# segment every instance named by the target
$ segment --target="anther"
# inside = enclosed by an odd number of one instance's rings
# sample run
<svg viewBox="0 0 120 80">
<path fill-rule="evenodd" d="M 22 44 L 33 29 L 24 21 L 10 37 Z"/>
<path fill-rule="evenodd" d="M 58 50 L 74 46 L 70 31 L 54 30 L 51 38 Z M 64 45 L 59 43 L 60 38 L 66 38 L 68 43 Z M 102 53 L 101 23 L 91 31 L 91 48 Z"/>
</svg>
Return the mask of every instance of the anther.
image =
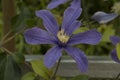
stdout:
<svg viewBox="0 0 120 80">
<path fill-rule="evenodd" d="M 58 32 L 57 36 L 59 40 L 63 43 L 69 42 L 68 41 L 70 37 L 65 33 L 63 29 L 62 29 Z"/>
</svg>

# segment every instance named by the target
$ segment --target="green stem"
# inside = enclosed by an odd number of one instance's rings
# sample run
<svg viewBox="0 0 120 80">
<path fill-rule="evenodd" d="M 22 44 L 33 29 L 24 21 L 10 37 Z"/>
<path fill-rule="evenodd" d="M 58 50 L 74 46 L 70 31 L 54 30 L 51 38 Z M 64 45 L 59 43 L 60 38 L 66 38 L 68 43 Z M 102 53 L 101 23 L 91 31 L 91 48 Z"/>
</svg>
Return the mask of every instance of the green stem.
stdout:
<svg viewBox="0 0 120 80">
<path fill-rule="evenodd" d="M 2 38 L 2 40 L 0 41 L 0 47 L 3 47 L 3 45 L 15 38 L 19 33 L 17 33 L 12 36 L 6 39 L 6 38 L 9 34 L 6 34 L 5 37 Z M 6 40 L 5 40 L 6 39 Z"/>
<path fill-rule="evenodd" d="M 56 74 L 58 70 L 61 60 L 62 57 L 61 57 L 58 62 L 55 70 L 53 76 L 52 74 L 51 80 L 55 80 Z"/>
<path fill-rule="evenodd" d="M 11 55 L 13 53 L 4 47 L 0 48 L 3 50 L 1 51 L 4 51 Z"/>
<path fill-rule="evenodd" d="M 9 35 L 9 33 L 10 35 L 12 31 L 10 31 L 4 35 L 1 40 L 2 43 Z"/>
</svg>

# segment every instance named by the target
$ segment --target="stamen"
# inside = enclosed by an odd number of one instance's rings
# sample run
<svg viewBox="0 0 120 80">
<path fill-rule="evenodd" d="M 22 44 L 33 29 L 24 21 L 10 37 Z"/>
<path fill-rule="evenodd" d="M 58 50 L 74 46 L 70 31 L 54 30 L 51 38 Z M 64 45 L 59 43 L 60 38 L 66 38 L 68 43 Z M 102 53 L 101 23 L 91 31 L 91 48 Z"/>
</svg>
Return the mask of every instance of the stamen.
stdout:
<svg viewBox="0 0 120 80">
<path fill-rule="evenodd" d="M 63 43 L 66 43 L 69 39 L 70 37 L 66 34 L 65 33 L 63 29 L 62 29 L 58 32 L 57 36 L 59 40 Z"/>
</svg>

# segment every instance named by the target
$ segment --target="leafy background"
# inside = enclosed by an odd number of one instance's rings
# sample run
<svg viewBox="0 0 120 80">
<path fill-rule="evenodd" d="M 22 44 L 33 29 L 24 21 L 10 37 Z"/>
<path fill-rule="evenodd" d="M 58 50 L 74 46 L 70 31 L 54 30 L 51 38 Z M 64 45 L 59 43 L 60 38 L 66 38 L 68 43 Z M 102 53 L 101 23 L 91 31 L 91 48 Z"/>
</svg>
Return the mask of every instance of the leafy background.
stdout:
<svg viewBox="0 0 120 80">
<path fill-rule="evenodd" d="M 82 6 L 83 10 L 82 14 L 79 19 L 80 20 L 81 20 L 83 24 L 80 29 L 79 29 L 74 33 L 82 32 L 91 29 L 96 28 L 100 32 L 103 34 L 103 38 L 100 44 L 96 45 L 97 46 L 83 45 L 76 45 L 80 48 L 88 55 L 108 55 L 110 51 L 113 47 L 111 43 L 110 42 L 109 37 L 112 35 L 120 35 L 119 32 L 120 28 L 119 30 L 120 19 L 118 18 L 104 25 L 99 24 L 93 20 L 91 20 L 91 16 L 96 12 L 99 11 L 103 11 L 109 13 L 113 12 L 112 11 L 112 9 L 111 9 L 114 4 L 115 0 L 110 0 L 106 1 L 102 0 L 97 1 L 95 0 L 84 0 L 86 1 L 82 1 Z M 16 32 L 24 27 L 25 27 L 25 29 L 36 26 L 40 26 L 39 27 L 44 29 L 41 19 L 37 18 L 35 15 L 35 10 L 44 9 L 46 9 L 46 6 L 49 2 L 49 0 L 36 0 L 38 1 L 28 0 L 23 1 L 18 0 L 16 4 L 18 5 L 17 7 L 18 15 L 17 17 L 13 19 L 13 25 Z M 17 45 L 16 44 L 17 51 L 27 54 L 45 54 L 45 52 L 52 46 L 48 45 L 29 45 L 24 41 L 23 34 L 20 34 L 20 35 L 16 37 L 16 41 Z M 65 3 L 67 4 L 61 5 L 53 10 L 51 10 L 53 14 L 54 14 L 57 19 L 60 25 L 62 22 L 62 16 L 64 11 L 67 7 L 69 4 L 70 3 Z M 112 33 L 109 33 L 110 32 Z"/>
</svg>

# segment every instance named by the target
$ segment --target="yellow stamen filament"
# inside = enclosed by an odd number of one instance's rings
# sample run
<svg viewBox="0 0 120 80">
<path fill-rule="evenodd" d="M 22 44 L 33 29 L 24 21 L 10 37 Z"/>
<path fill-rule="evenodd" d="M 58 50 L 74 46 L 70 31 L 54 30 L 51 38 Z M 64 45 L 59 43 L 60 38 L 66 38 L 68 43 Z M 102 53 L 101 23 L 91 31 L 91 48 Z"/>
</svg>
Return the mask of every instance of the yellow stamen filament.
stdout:
<svg viewBox="0 0 120 80">
<path fill-rule="evenodd" d="M 65 33 L 63 29 L 62 29 L 58 32 L 57 36 L 59 40 L 63 43 L 66 43 L 69 39 L 70 37 L 66 34 Z"/>
</svg>

